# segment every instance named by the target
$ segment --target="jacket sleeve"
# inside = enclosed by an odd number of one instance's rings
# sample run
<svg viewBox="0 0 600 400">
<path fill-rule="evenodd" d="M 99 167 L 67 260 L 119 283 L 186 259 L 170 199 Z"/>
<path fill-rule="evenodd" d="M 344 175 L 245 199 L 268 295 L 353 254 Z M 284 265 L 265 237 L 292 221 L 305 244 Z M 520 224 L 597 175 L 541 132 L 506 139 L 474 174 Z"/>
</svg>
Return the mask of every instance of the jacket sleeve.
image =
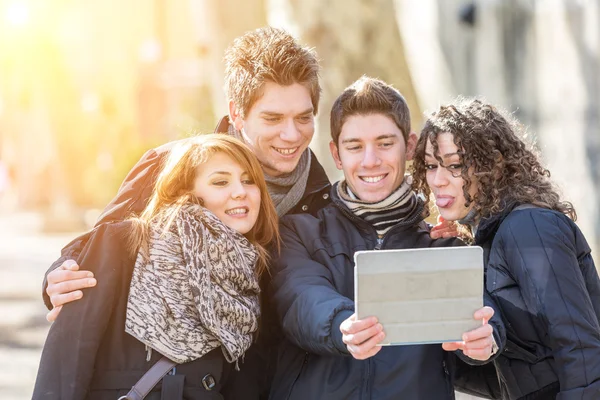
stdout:
<svg viewBox="0 0 600 400">
<path fill-rule="evenodd" d="M 107 222 L 123 220 L 134 214 L 139 214 L 145 207 L 153 189 L 155 181 L 164 157 L 168 150 L 170 143 L 162 148 L 154 149 L 147 151 L 131 170 L 120 187 L 117 194 L 104 210 L 97 222 L 95 227 Z M 47 275 L 52 271 L 60 266 L 65 261 L 69 259 L 76 260 L 89 239 L 90 231 L 75 239 L 62 249 L 61 256 L 50 267 L 45 274 L 42 286 L 42 296 L 46 306 L 50 311 L 53 307 L 46 292 L 47 284 Z"/>
<path fill-rule="evenodd" d="M 495 342 L 498 347 L 497 352 L 488 359 L 484 361 L 473 359 L 467 356 L 460 350 L 456 351 L 458 357 L 467 364 L 475 366 L 480 366 L 488 363 L 492 361 L 500 355 L 506 346 L 506 331 L 504 323 L 502 319 L 501 314 L 497 305 L 488 291 L 484 287 L 484 306 L 491 307 L 494 311 L 494 316 L 487 322 L 493 327 L 493 337 Z"/>
<path fill-rule="evenodd" d="M 332 355 L 349 354 L 342 340 L 340 325 L 343 321 L 352 315 L 354 311 L 354 301 L 340 294 L 334 286 L 331 271 L 324 265 L 314 260 L 309 253 L 291 224 L 286 221 L 281 226 L 282 247 L 278 256 L 274 258 L 273 267 L 272 289 L 274 306 L 285 337 L 293 343 L 306 351 L 321 355 Z"/>
<path fill-rule="evenodd" d="M 554 358 L 561 391 L 557 399 L 597 399 L 600 392 L 600 325 L 579 264 L 574 229 L 565 221 L 566 217 L 546 210 L 535 209 L 531 211 L 520 213 L 519 218 L 511 218 L 510 222 L 501 228 L 500 241 L 493 246 L 504 250 L 505 264 L 516 280 L 528 309 L 540 317 L 545 325 Z"/>
<path fill-rule="evenodd" d="M 97 287 L 92 290 L 87 289 L 85 296 L 79 301 L 65 304 L 57 319 L 51 326 L 43 349 L 33 395 L 33 399 L 49 399 L 72 400 L 85 398 L 93 376 L 96 355 L 112 315 L 120 285 L 121 263 L 126 257 L 119 253 L 119 240 L 109 228 L 109 225 L 103 225 L 94 232 L 88 244 L 77 261 L 83 268 L 93 271 L 98 277 Z"/>
</svg>

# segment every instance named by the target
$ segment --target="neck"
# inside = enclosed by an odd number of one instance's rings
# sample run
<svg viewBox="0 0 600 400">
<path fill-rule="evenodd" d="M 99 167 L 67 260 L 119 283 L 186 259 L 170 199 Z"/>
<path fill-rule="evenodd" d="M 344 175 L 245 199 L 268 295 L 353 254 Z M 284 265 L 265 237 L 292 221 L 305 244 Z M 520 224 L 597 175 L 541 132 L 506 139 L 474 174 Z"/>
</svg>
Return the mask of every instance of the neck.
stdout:
<svg viewBox="0 0 600 400">
<path fill-rule="evenodd" d="M 477 226 L 479 222 L 479 216 L 474 207 L 472 207 L 466 215 L 461 219 L 457 220 L 457 222 L 463 225 L 469 226 L 473 235 L 474 236 L 475 236 L 477 228 Z"/>
</svg>

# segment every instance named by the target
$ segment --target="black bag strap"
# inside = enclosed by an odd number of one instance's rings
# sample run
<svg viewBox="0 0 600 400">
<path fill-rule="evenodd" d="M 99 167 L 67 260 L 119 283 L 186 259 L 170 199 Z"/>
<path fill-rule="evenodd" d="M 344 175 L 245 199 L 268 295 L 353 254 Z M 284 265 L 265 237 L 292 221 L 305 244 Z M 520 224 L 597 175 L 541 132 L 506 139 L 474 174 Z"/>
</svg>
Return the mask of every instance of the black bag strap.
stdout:
<svg viewBox="0 0 600 400">
<path fill-rule="evenodd" d="M 166 375 L 178 364 L 164 356 L 156 362 L 139 380 L 125 396 L 121 396 L 118 400 L 143 400 L 165 375 Z"/>
</svg>

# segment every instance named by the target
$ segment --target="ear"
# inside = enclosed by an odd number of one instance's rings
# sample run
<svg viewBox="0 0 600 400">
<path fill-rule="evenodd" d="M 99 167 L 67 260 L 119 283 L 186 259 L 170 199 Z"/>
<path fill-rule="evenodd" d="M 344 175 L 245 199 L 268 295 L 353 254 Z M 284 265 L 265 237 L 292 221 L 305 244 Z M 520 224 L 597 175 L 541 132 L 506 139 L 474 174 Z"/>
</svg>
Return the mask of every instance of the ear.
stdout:
<svg viewBox="0 0 600 400">
<path fill-rule="evenodd" d="M 411 132 L 408 137 L 407 139 L 406 146 L 406 160 L 409 161 L 413 160 L 415 152 L 418 139 L 417 134 L 413 132 Z"/>
<path fill-rule="evenodd" d="M 243 120 L 241 110 L 239 110 L 236 106 L 233 101 L 229 101 L 229 118 L 230 120 L 233 124 L 236 130 L 241 131 L 243 127 Z"/>
<path fill-rule="evenodd" d="M 335 162 L 336 166 L 339 170 L 342 170 L 342 163 L 339 155 L 339 151 L 334 141 L 332 139 L 329 144 L 330 151 Z"/>
</svg>

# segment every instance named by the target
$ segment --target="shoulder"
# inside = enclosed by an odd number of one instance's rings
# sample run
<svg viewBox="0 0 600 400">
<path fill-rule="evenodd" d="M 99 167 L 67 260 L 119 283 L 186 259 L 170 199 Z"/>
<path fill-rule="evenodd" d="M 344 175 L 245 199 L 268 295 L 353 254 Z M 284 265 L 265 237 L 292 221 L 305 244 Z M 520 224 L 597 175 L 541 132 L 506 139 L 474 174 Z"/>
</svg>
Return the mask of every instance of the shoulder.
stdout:
<svg viewBox="0 0 600 400">
<path fill-rule="evenodd" d="M 579 239 L 582 235 L 575 223 L 565 215 L 557 211 L 543 208 L 527 208 L 529 209 L 517 210 L 512 211 L 501 224 L 494 239 L 493 246 L 497 247 L 519 249 L 528 249 L 535 248 L 554 249 L 553 251 L 560 249 L 569 249 L 573 252 Z"/>
<path fill-rule="evenodd" d="M 322 208 L 314 215 L 308 213 L 287 215 L 280 219 L 280 230 L 282 237 L 285 241 L 286 236 L 292 235 L 296 236 L 303 241 L 308 241 L 312 242 L 319 239 L 324 239 L 329 240 L 338 236 L 342 231 L 349 235 L 353 224 L 347 219 L 335 205 L 331 203 Z"/>
<path fill-rule="evenodd" d="M 281 233 L 290 232 L 296 232 L 300 233 L 304 232 L 308 229 L 309 230 L 317 226 L 321 223 L 321 219 L 319 214 L 321 214 L 322 209 L 316 216 L 308 213 L 290 214 L 281 217 L 279 221 Z"/>
<path fill-rule="evenodd" d="M 521 237 L 535 234 L 545 236 L 554 232 L 561 231 L 569 231 L 573 229 L 574 223 L 565 215 L 557 211 L 543 208 L 536 207 L 512 211 L 506 218 L 498 229 L 498 235 L 505 235 L 509 234 Z"/>
</svg>

